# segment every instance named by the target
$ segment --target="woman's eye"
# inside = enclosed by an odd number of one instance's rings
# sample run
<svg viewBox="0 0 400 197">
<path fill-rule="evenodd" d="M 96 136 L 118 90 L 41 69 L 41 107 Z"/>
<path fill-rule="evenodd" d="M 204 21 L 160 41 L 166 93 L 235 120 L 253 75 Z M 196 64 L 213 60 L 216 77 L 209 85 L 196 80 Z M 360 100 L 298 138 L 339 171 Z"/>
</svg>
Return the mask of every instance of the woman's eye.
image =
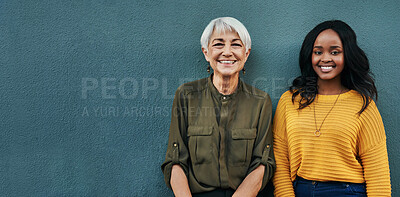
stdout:
<svg viewBox="0 0 400 197">
<path fill-rule="evenodd" d="M 322 53 L 321 51 L 314 51 L 314 54 L 319 55 L 323 54 Z"/>
<path fill-rule="evenodd" d="M 219 46 L 223 46 L 223 44 L 221 43 L 217 43 L 212 46 L 214 46 L 218 47 Z"/>
<path fill-rule="evenodd" d="M 341 52 L 336 51 L 332 51 L 331 54 L 333 55 L 337 55 Z"/>
<path fill-rule="evenodd" d="M 232 46 L 241 47 L 242 47 L 242 45 L 237 43 L 233 43 Z"/>
</svg>

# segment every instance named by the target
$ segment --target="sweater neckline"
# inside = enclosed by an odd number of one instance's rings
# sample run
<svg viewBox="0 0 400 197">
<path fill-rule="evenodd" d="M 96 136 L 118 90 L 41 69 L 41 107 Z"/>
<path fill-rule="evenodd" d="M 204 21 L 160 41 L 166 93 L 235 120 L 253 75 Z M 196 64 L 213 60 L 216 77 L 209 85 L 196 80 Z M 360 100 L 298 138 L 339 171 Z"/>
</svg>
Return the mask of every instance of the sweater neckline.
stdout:
<svg viewBox="0 0 400 197">
<path fill-rule="evenodd" d="M 324 100 L 336 100 L 339 94 L 333 95 L 325 95 L 317 94 L 317 99 L 321 101 Z M 348 91 L 340 94 L 339 100 L 352 96 L 355 94 L 358 94 L 358 92 L 354 90 L 350 90 Z"/>
</svg>

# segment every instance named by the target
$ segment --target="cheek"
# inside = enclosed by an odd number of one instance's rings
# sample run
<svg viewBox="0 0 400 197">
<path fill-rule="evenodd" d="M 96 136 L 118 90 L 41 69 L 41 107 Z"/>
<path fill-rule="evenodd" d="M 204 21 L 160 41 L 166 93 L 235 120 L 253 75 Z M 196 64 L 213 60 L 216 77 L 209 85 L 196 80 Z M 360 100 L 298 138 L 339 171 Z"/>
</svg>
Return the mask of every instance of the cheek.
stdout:
<svg viewBox="0 0 400 197">
<path fill-rule="evenodd" d="M 344 58 L 342 57 L 338 57 L 334 60 L 336 65 L 339 66 L 343 68 L 344 66 Z"/>
<path fill-rule="evenodd" d="M 340 62 L 342 65 L 343 67 L 345 63 L 344 62 L 344 58 L 342 58 L 341 57 Z"/>
<path fill-rule="evenodd" d="M 210 61 L 214 61 L 218 58 L 219 54 L 219 51 L 215 49 L 211 50 L 210 50 L 208 54 L 208 58 Z"/>
<path fill-rule="evenodd" d="M 313 55 L 312 54 L 311 61 L 312 65 L 314 66 L 318 64 L 319 60 L 317 56 Z"/>
<path fill-rule="evenodd" d="M 233 54 L 237 60 L 245 60 L 246 59 L 246 55 L 244 51 L 240 50 L 236 50 L 236 52 L 235 50 Z"/>
</svg>

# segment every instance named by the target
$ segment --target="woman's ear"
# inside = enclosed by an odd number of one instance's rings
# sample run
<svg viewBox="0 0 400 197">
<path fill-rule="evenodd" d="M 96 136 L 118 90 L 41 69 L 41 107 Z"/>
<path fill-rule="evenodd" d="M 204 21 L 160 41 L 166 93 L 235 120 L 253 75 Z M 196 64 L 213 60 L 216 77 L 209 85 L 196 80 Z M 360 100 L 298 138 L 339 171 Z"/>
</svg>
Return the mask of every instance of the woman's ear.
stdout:
<svg viewBox="0 0 400 197">
<path fill-rule="evenodd" d="M 208 51 L 204 48 L 202 46 L 202 51 L 204 55 L 207 62 L 209 62 L 208 55 Z"/>
<path fill-rule="evenodd" d="M 250 53 L 251 49 L 252 48 L 249 48 L 246 53 L 246 62 L 247 60 L 247 59 Z"/>
</svg>

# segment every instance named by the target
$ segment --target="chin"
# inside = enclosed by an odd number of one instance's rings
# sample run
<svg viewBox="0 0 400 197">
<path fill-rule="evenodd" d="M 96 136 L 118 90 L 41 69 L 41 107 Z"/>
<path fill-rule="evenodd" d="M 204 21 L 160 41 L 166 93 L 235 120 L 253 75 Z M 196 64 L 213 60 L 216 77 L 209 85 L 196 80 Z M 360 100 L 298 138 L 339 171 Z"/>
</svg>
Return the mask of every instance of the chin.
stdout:
<svg viewBox="0 0 400 197">
<path fill-rule="evenodd" d="M 234 76 L 240 72 L 236 71 L 220 71 L 222 72 L 217 72 L 218 74 L 224 76 L 225 77 L 229 77 Z"/>
<path fill-rule="evenodd" d="M 326 76 L 322 75 L 323 76 L 319 75 L 318 78 L 321 80 L 328 81 L 332 80 L 336 80 L 336 79 L 341 77 L 339 76 L 328 76 L 330 75 Z"/>
</svg>

